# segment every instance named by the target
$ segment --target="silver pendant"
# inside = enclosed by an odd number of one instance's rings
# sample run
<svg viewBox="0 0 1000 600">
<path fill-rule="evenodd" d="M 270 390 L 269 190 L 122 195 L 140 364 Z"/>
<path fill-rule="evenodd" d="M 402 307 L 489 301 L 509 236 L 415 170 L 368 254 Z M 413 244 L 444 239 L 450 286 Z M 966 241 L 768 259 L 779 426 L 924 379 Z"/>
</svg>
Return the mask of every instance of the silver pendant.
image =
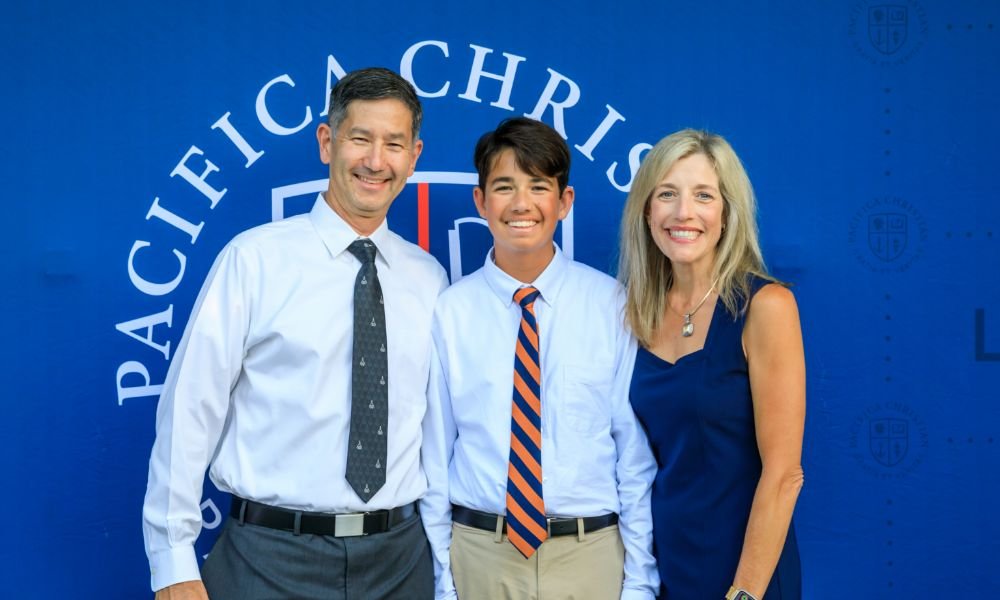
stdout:
<svg viewBox="0 0 1000 600">
<path fill-rule="evenodd" d="M 683 337 L 691 337 L 694 332 L 694 326 L 691 320 L 691 315 L 687 313 L 684 317 L 685 321 L 682 326 L 681 333 Z"/>
</svg>

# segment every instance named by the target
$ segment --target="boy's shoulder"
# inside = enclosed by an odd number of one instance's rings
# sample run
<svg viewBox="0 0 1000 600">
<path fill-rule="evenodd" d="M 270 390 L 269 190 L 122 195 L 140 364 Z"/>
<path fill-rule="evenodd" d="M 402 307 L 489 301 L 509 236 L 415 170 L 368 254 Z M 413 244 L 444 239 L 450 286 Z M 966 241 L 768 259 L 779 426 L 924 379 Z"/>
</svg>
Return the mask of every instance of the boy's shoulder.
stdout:
<svg viewBox="0 0 1000 600">
<path fill-rule="evenodd" d="M 574 260 L 568 260 L 566 276 L 568 281 L 574 285 L 583 286 L 591 293 L 618 294 L 621 287 L 617 280 L 606 273 L 588 265 Z"/>
<path fill-rule="evenodd" d="M 477 300 L 481 295 L 490 291 L 489 285 L 484 276 L 483 267 L 463 277 L 452 284 L 442 292 L 438 299 L 438 307 L 444 307 L 458 303 Z"/>
</svg>

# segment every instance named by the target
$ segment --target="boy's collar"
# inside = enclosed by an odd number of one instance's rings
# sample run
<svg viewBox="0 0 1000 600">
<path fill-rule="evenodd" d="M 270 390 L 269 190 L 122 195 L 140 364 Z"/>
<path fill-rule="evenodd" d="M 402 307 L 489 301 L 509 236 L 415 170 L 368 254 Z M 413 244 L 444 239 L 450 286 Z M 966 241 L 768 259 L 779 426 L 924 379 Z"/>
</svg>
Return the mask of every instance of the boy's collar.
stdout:
<svg viewBox="0 0 1000 600">
<path fill-rule="evenodd" d="M 501 302 L 508 306 L 513 304 L 513 296 L 517 289 L 529 285 L 539 289 L 541 300 L 550 307 L 555 304 L 567 270 L 571 261 L 561 250 L 557 244 L 553 243 L 554 255 L 542 273 L 531 282 L 521 282 L 504 271 L 495 264 L 493 257 L 493 248 L 489 252 L 484 265 L 484 274 L 487 282 L 491 289 Z"/>
</svg>

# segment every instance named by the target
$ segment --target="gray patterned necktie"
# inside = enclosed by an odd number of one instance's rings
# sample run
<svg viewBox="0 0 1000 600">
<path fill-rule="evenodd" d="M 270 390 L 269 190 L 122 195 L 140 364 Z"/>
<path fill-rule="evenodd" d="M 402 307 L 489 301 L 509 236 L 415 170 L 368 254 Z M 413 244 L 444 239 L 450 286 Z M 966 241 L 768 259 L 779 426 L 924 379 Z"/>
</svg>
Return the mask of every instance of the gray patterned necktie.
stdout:
<svg viewBox="0 0 1000 600">
<path fill-rule="evenodd" d="M 355 281 L 354 296 L 354 333 L 352 363 L 352 390 L 351 419 L 346 470 L 346 479 L 361 499 L 366 502 L 384 485 L 386 472 L 388 407 L 388 380 L 386 334 L 383 298 L 375 264 L 376 248 L 373 242 L 367 239 L 358 239 L 347 248 L 362 264 Z"/>
</svg>

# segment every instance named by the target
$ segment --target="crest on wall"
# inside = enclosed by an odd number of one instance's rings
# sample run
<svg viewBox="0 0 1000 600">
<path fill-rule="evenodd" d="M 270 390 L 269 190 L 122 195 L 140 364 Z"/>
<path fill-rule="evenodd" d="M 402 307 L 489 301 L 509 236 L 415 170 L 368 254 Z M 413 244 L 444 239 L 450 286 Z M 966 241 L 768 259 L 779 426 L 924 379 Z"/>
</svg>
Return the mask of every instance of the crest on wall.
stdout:
<svg viewBox="0 0 1000 600">
<path fill-rule="evenodd" d="M 880 418 L 871 420 L 869 438 L 872 457 L 881 464 L 888 467 L 892 467 L 898 464 L 906 457 L 909 443 L 909 424 L 907 420 L 898 418 Z"/>
<path fill-rule="evenodd" d="M 878 213 L 869 215 L 868 222 L 868 236 L 869 248 L 874 255 L 884 261 L 891 261 L 901 256 L 906 249 L 908 236 L 908 220 L 907 215 L 900 213 Z"/>
<path fill-rule="evenodd" d="M 886 55 L 893 54 L 903 47 L 907 39 L 908 23 L 908 10 L 906 6 L 894 5 L 880 5 L 869 7 L 868 16 L 868 24 L 869 40 L 874 48 L 879 52 Z"/>
</svg>

